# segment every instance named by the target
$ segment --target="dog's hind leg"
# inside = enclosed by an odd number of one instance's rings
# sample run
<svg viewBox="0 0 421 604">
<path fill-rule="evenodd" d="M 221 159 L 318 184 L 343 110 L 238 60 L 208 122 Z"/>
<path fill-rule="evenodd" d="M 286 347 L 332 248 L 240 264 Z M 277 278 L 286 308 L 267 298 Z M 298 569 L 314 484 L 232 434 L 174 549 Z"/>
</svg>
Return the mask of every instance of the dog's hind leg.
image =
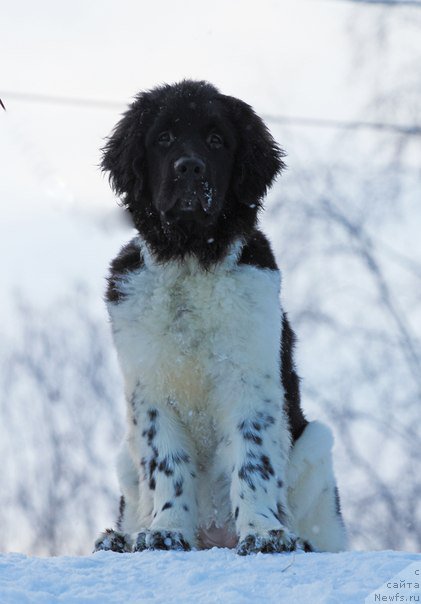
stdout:
<svg viewBox="0 0 421 604">
<path fill-rule="evenodd" d="M 139 474 L 131 457 L 125 440 L 120 449 L 117 459 L 117 472 L 122 495 L 120 499 L 119 513 L 116 525 L 116 529 L 107 529 L 101 533 L 95 543 L 94 551 L 109 550 L 122 553 L 132 551 L 133 545 L 133 539 L 131 535 L 143 524 L 142 519 L 139 519 L 139 509 L 141 508 L 139 500 Z"/>
<path fill-rule="evenodd" d="M 341 514 L 338 491 L 334 474 L 331 450 L 333 445 L 333 437 L 329 428 L 320 422 L 309 423 L 300 437 L 295 443 L 291 451 L 287 472 L 288 494 L 288 501 L 292 519 L 291 529 L 308 545 L 310 550 L 336 552 L 345 550 L 347 546 L 347 540 L 345 528 Z"/>
</svg>

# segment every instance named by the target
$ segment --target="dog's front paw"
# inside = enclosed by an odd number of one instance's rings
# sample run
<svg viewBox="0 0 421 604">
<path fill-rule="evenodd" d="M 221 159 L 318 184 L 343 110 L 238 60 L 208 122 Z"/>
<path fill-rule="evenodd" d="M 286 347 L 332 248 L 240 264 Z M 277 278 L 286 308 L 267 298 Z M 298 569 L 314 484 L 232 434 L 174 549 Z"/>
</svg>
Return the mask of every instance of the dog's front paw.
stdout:
<svg viewBox="0 0 421 604">
<path fill-rule="evenodd" d="M 93 553 L 100 551 L 112 551 L 120 553 L 131 552 L 132 550 L 132 546 L 127 536 L 111 529 L 106 529 L 99 537 L 96 541 L 94 547 Z"/>
<path fill-rule="evenodd" d="M 142 551 L 147 549 L 152 550 L 167 550 L 190 551 L 192 546 L 190 544 L 180 531 L 161 530 L 144 530 L 138 533 L 133 551 Z"/>
<path fill-rule="evenodd" d="M 270 530 L 260 534 L 256 533 L 249 534 L 240 539 L 236 549 L 237 553 L 242 556 L 248 555 L 254 553 L 279 553 L 292 551 L 296 549 L 296 536 L 285 528 L 279 529 Z"/>
</svg>

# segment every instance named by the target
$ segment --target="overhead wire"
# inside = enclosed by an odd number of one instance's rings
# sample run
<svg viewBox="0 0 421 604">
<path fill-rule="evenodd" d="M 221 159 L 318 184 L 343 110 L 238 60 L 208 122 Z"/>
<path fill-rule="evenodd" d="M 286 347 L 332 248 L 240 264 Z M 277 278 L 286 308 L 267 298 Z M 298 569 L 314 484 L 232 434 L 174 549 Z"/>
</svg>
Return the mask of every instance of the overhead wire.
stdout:
<svg viewBox="0 0 421 604">
<path fill-rule="evenodd" d="M 289 124 L 295 126 L 307 126 L 319 128 L 330 128 L 350 130 L 369 129 L 379 131 L 390 132 L 401 135 L 410 136 L 421 136 L 421 125 L 415 124 L 401 124 L 382 122 L 358 120 L 342 120 L 330 118 L 320 118 L 301 116 L 292 116 L 276 114 L 263 114 L 262 117 L 266 120 L 273 123 Z M 2 96 L 8 102 L 12 100 L 33 103 L 41 103 L 79 107 L 114 110 L 118 109 L 123 110 L 126 103 L 114 100 L 85 98 L 21 92 L 11 91 L 3 91 Z M 5 110 L 5 104 L 0 100 L 0 103 Z"/>
</svg>

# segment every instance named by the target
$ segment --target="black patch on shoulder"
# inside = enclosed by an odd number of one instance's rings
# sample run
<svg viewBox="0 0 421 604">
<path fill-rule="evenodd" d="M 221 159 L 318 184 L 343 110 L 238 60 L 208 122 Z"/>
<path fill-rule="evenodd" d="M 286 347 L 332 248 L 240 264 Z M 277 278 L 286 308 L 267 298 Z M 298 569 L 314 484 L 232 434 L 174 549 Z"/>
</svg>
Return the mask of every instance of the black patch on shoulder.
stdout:
<svg viewBox="0 0 421 604">
<path fill-rule="evenodd" d="M 142 268 L 144 264 L 140 248 L 135 238 L 130 243 L 124 246 L 117 257 L 111 262 L 109 276 L 107 280 L 108 284 L 106 292 L 106 301 L 114 303 L 118 303 L 124 298 L 124 294 L 119 290 L 119 280 L 129 273 Z"/>
<path fill-rule="evenodd" d="M 308 422 L 305 418 L 301 407 L 300 394 L 299 378 L 296 372 L 293 356 L 294 348 L 296 337 L 289 323 L 286 313 L 283 313 L 282 322 L 281 361 L 281 377 L 285 395 L 285 408 L 289 421 L 290 429 L 294 442 L 300 437 Z"/>
<path fill-rule="evenodd" d="M 275 258 L 269 242 L 265 235 L 256 229 L 248 239 L 242 250 L 241 256 L 238 263 L 257 267 L 258 268 L 274 270 L 278 270 Z"/>
</svg>

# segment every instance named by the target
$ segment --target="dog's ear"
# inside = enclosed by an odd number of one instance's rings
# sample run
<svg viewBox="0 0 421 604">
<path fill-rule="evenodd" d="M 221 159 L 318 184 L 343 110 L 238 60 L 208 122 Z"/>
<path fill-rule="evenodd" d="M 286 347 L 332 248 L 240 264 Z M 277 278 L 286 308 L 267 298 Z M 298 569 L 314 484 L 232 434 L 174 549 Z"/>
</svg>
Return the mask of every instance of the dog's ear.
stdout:
<svg viewBox="0 0 421 604">
<path fill-rule="evenodd" d="M 228 109 L 230 118 L 236 129 L 238 143 L 233 175 L 233 185 L 234 191 L 239 201 L 248 205 L 259 204 L 276 176 L 281 172 L 285 165 L 282 159 L 286 153 L 278 146 L 263 121 L 248 104 L 236 98 L 221 95 L 223 101 Z"/>
<path fill-rule="evenodd" d="M 122 200 L 125 205 L 129 205 L 131 200 L 139 199 L 146 184 L 145 153 L 145 139 L 152 108 L 148 93 L 141 93 L 130 106 L 116 126 L 102 150 L 101 169 L 109 173 L 110 184 L 115 192 Z"/>
</svg>

